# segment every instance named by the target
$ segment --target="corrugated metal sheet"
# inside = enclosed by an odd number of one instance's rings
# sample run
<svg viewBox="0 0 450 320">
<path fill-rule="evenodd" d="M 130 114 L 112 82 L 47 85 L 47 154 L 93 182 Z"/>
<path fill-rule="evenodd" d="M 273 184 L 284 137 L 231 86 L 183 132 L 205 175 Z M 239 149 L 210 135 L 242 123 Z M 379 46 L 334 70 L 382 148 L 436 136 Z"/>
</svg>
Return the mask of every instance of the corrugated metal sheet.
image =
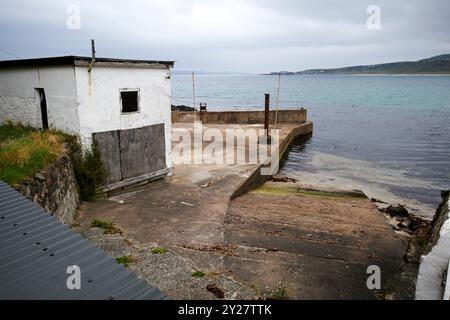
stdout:
<svg viewBox="0 0 450 320">
<path fill-rule="evenodd" d="M 0 181 L 0 299 L 141 299 L 166 299 L 157 288 L 152 286 L 129 271 L 122 265 L 117 264 L 114 259 L 60 222 L 37 205 L 20 194 L 4 182 Z M 66 283 L 69 276 L 66 272 L 69 265 L 78 265 L 81 270 L 81 289 L 68 289 Z"/>
</svg>

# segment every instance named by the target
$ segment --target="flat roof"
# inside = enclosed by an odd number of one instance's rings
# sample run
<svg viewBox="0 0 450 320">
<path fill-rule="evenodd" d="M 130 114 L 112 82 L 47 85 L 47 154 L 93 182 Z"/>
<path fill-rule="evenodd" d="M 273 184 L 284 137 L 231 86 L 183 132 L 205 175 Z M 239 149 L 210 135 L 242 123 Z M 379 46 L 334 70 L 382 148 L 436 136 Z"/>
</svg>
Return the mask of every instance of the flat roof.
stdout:
<svg viewBox="0 0 450 320">
<path fill-rule="evenodd" d="M 89 64 L 93 58 L 85 56 L 74 56 L 69 56 L 49 57 L 28 59 L 6 60 L 0 61 L 0 68 L 5 67 L 23 67 L 46 66 L 71 65 L 79 65 L 84 66 Z M 130 59 L 109 58 L 99 57 L 95 57 L 95 62 L 103 66 L 117 66 L 121 65 L 128 66 L 138 66 L 142 67 L 160 65 L 164 65 L 168 67 L 173 67 L 175 61 L 146 60 Z"/>
</svg>

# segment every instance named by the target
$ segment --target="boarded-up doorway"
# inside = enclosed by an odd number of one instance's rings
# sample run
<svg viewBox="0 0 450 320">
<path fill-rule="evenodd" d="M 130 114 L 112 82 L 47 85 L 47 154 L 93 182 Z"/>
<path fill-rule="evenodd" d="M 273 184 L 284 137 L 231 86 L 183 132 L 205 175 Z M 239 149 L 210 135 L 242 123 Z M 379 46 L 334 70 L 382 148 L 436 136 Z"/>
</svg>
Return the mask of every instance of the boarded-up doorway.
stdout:
<svg viewBox="0 0 450 320">
<path fill-rule="evenodd" d="M 145 175 L 150 173 L 159 171 L 166 168 L 165 143 L 165 132 L 164 123 L 152 125 L 139 128 L 123 130 L 117 130 L 104 132 L 94 133 L 93 138 L 98 145 L 103 160 L 109 173 L 106 184 L 111 184 L 120 181 Z"/>
<path fill-rule="evenodd" d="M 35 88 L 37 98 L 38 98 L 40 108 L 42 124 L 42 128 L 46 130 L 47 129 L 49 129 L 48 118 L 47 103 L 44 89 L 42 88 Z"/>
</svg>

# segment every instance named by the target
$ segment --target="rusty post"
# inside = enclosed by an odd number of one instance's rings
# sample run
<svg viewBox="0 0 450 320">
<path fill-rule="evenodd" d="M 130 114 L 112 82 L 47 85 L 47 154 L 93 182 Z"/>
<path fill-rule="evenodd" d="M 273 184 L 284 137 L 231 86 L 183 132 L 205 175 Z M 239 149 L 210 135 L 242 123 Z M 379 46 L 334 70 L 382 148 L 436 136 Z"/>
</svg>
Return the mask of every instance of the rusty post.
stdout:
<svg viewBox="0 0 450 320">
<path fill-rule="evenodd" d="M 93 39 L 91 39 L 91 61 L 88 67 L 88 72 L 92 72 L 91 71 L 95 62 L 96 55 L 95 44 L 95 40 Z"/>
<path fill-rule="evenodd" d="M 269 117 L 270 99 L 270 94 L 265 94 L 265 107 L 264 128 L 266 133 L 266 137 L 269 138 Z"/>
<path fill-rule="evenodd" d="M 92 60 L 95 60 L 96 55 L 95 44 L 95 40 L 93 39 L 91 39 L 91 52 Z"/>
</svg>

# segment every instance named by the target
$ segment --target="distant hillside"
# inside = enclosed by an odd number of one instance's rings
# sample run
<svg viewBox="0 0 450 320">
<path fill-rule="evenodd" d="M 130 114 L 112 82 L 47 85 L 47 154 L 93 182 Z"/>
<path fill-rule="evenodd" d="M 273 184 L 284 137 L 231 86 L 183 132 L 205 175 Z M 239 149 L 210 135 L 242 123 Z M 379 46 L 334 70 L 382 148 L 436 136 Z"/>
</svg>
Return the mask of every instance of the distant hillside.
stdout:
<svg viewBox="0 0 450 320">
<path fill-rule="evenodd" d="M 355 66 L 339 68 L 325 69 L 313 69 L 295 72 L 286 72 L 288 71 L 274 72 L 270 73 L 269 75 L 276 75 L 280 73 L 284 75 L 308 75 L 331 74 L 450 74 L 450 54 L 444 54 L 421 60 L 379 64 Z"/>
</svg>

